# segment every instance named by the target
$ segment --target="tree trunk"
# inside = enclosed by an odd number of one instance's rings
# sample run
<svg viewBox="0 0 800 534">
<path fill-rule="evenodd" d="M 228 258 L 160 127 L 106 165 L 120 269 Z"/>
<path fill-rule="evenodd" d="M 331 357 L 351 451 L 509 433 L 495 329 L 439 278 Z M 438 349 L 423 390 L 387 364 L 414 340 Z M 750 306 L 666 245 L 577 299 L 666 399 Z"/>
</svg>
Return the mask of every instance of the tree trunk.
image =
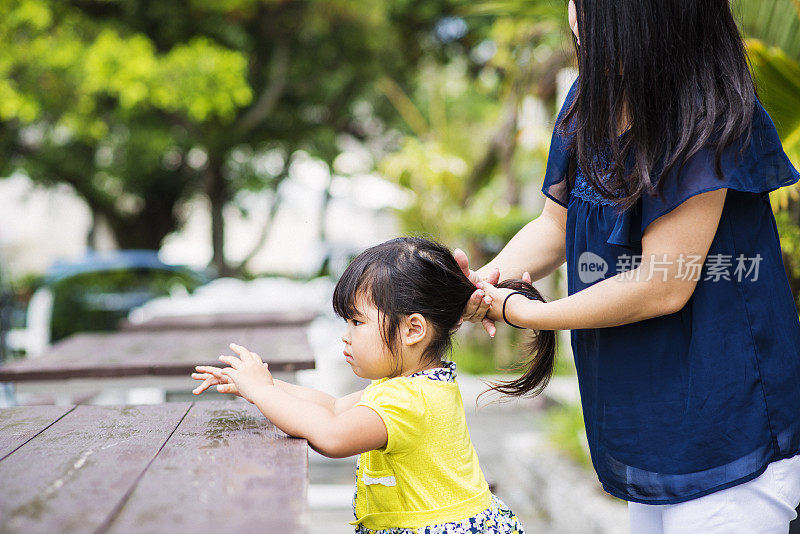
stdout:
<svg viewBox="0 0 800 534">
<path fill-rule="evenodd" d="M 210 154 L 206 176 L 206 191 L 210 204 L 211 212 L 212 256 L 211 265 L 216 271 L 219 276 L 229 276 L 233 275 L 233 270 L 226 260 L 224 250 L 224 225 L 223 210 L 228 200 L 229 194 L 228 186 L 223 175 L 221 162 Z"/>
</svg>

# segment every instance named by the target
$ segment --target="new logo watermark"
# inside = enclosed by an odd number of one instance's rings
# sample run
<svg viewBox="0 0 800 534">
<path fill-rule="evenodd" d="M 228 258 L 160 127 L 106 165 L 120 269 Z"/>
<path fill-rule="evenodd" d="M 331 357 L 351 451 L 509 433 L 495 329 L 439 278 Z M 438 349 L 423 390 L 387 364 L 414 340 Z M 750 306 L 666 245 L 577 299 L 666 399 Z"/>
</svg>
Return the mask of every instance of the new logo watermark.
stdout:
<svg viewBox="0 0 800 534">
<path fill-rule="evenodd" d="M 589 251 L 585 251 L 579 256 L 577 268 L 580 280 L 585 284 L 590 284 L 598 280 L 603 279 L 608 271 L 608 264 L 601 256 Z"/>
<path fill-rule="evenodd" d="M 667 280 L 671 272 L 675 279 L 698 281 L 702 280 L 716 282 L 723 280 L 728 281 L 735 280 L 739 282 L 748 279 L 754 282 L 758 280 L 759 266 L 763 258 L 759 253 L 751 257 L 740 254 L 736 256 L 725 254 L 711 254 L 706 257 L 705 263 L 701 262 L 703 256 L 682 254 L 671 258 L 666 254 L 659 256 L 654 254 L 650 255 L 650 261 L 646 262 L 642 268 L 643 255 L 633 255 L 623 254 L 617 257 L 616 271 L 622 280 L 641 281 L 649 281 L 659 274 L 663 282 Z M 579 279 L 586 285 L 604 278 L 608 270 L 608 264 L 605 259 L 590 251 L 585 251 L 579 255 L 577 267 Z"/>
</svg>

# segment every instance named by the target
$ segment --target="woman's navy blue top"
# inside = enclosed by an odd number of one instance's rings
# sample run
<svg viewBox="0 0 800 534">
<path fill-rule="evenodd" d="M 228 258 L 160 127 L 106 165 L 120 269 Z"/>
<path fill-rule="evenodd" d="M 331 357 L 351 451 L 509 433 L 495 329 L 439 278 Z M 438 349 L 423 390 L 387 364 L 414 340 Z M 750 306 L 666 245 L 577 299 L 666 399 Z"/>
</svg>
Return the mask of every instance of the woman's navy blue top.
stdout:
<svg viewBox="0 0 800 534">
<path fill-rule="evenodd" d="M 771 118 L 758 102 L 753 116 L 751 141 L 744 148 L 742 140 L 725 150 L 722 159 L 723 180 L 715 177 L 713 149 L 702 149 L 680 170 L 657 178 L 665 181 L 663 198 L 646 194 L 622 214 L 585 182 L 579 166 L 571 189 L 566 176 L 569 163 L 568 137 L 555 124 L 542 192 L 567 209 L 566 240 L 568 295 L 636 266 L 642 255 L 641 238 L 649 224 L 695 194 L 721 188 L 728 188 L 720 222 L 704 263 L 685 270 L 697 283 L 691 297 L 681 311 L 620 326 L 571 330 L 571 338 L 592 462 L 605 491 L 623 499 L 652 505 L 683 502 L 753 479 L 762 473 L 770 462 L 800 453 L 800 322 L 783 264 L 779 236 L 767 192 L 799 181 L 800 177 L 785 154 Z M 575 96 L 574 84 L 559 115 L 559 120 Z"/>
</svg>

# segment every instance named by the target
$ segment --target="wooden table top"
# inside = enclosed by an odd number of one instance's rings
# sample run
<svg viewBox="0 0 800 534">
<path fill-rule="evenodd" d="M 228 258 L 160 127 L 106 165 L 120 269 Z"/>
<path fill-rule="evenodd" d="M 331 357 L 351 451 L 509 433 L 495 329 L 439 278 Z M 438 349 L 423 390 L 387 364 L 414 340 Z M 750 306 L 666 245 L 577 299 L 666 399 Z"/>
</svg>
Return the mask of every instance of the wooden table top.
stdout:
<svg viewBox="0 0 800 534">
<path fill-rule="evenodd" d="M 0 409 L 0 527 L 0 533 L 57 532 L 193 532 L 275 532 L 288 533 L 305 532 L 307 517 L 308 456 L 306 440 L 288 437 L 269 422 L 252 404 L 239 400 L 116 406 L 29 406 Z"/>
<path fill-rule="evenodd" d="M 189 376 L 197 365 L 223 365 L 218 359 L 219 354 L 234 354 L 227 346 L 232 342 L 244 346 L 260 355 L 273 371 L 291 371 L 314 368 L 314 355 L 307 338 L 307 323 L 253 327 L 205 328 L 138 330 L 107 333 L 83 333 L 74 335 L 55 344 L 49 352 L 40 357 L 18 360 L 0 366 L 0 381 L 59 380 L 69 378 L 103 378 L 148 375 L 174 376 L 179 375 Z"/>
</svg>

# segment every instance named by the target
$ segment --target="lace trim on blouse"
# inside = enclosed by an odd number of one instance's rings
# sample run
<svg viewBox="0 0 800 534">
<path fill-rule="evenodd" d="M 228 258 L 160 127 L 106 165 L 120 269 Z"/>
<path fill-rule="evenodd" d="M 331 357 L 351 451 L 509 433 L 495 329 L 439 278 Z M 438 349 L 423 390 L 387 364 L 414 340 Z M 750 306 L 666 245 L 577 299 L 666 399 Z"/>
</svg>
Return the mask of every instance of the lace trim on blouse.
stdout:
<svg viewBox="0 0 800 534">
<path fill-rule="evenodd" d="M 585 180 L 583 173 L 579 171 L 576 172 L 575 182 L 570 194 L 575 196 L 593 204 L 609 205 L 610 206 L 617 205 L 614 201 L 603 197 L 589 184 Z"/>
<path fill-rule="evenodd" d="M 575 182 L 570 192 L 570 196 L 575 196 L 593 204 L 598 204 L 612 206 L 618 205 L 616 201 L 602 197 L 599 192 L 587 182 L 584 174 L 579 166 L 576 167 Z M 610 166 L 610 160 L 606 154 L 601 154 L 598 159 L 606 168 Z"/>
</svg>

